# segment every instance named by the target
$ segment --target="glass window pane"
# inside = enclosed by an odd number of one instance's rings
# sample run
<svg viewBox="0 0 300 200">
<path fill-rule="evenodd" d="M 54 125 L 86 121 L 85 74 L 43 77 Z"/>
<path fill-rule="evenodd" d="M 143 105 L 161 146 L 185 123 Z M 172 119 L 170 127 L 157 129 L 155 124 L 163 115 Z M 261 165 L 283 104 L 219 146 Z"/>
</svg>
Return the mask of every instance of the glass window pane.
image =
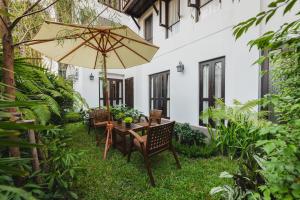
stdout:
<svg viewBox="0 0 300 200">
<path fill-rule="evenodd" d="M 217 62 L 216 64 L 215 62 L 215 97 L 218 98 L 222 98 L 222 64 L 221 62 Z"/>
<path fill-rule="evenodd" d="M 119 98 L 122 98 L 122 81 L 119 81 Z"/>
<path fill-rule="evenodd" d="M 153 109 L 154 105 L 154 101 L 152 100 L 151 99 L 151 104 L 150 109 Z"/>
<path fill-rule="evenodd" d="M 167 78 L 167 85 L 168 83 L 167 90 L 167 97 L 170 98 L 170 76 L 168 73 Z"/>
<path fill-rule="evenodd" d="M 170 100 L 168 100 L 167 103 L 167 117 L 170 117 Z"/>
<path fill-rule="evenodd" d="M 202 103 L 203 108 L 202 111 L 206 111 L 209 107 L 209 105 L 208 101 L 203 101 L 203 105 Z M 208 118 L 204 118 L 206 119 L 203 119 L 203 123 L 206 124 L 208 124 Z"/>
<path fill-rule="evenodd" d="M 103 82 L 104 81 L 100 80 L 99 88 L 100 92 L 100 97 L 98 98 L 103 98 Z"/>
<path fill-rule="evenodd" d="M 203 98 L 208 98 L 209 96 L 209 65 L 207 64 L 203 66 Z"/>
<path fill-rule="evenodd" d="M 177 0 L 171 0 L 169 3 L 169 26 L 170 26 L 179 21 L 179 1 Z"/>
</svg>

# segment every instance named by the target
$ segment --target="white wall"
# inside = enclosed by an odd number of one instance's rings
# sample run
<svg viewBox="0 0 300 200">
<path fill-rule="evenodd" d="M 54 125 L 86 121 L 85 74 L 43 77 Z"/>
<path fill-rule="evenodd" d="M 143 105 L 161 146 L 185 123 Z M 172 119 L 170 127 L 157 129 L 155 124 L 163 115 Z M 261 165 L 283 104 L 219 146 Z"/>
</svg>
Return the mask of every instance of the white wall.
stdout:
<svg viewBox="0 0 300 200">
<path fill-rule="evenodd" d="M 118 71 L 113 73 L 125 74 L 125 78 L 134 77 L 134 98 L 135 108 L 147 114 L 149 110 L 149 75 L 166 70 L 170 70 L 170 118 L 179 122 L 188 122 L 198 127 L 199 111 L 199 62 L 225 56 L 225 101 L 229 106 L 234 99 L 244 102 L 248 100 L 258 98 L 259 90 L 259 66 L 253 66 L 252 63 L 259 57 L 259 51 L 255 49 L 249 50 L 247 44 L 249 40 L 256 38 L 265 31 L 276 28 L 285 21 L 292 18 L 290 14 L 284 18 L 279 15 L 271 21 L 269 26 L 262 25 L 252 28 L 248 33 L 236 41 L 233 36 L 232 31 L 233 26 L 244 20 L 254 16 L 267 6 L 268 0 L 235 1 L 225 0 L 220 4 L 219 0 L 215 0 L 202 9 L 199 21 L 196 23 L 192 16 L 195 12 L 194 8 L 189 8 L 186 1 L 181 1 L 181 18 L 179 24 L 179 32 L 173 35 L 169 38 L 165 40 L 165 29 L 159 26 L 159 17 L 155 12 L 152 7 L 138 20 L 142 28 L 138 31 L 134 23 L 127 17 L 121 17 L 123 23 L 136 30 L 139 34 L 143 36 L 143 27 L 144 19 L 153 13 L 153 43 L 160 48 L 151 63 L 136 67 L 131 68 L 125 71 Z M 96 77 L 94 82 L 89 82 L 88 77 L 91 72 L 86 70 L 81 72 L 83 77 L 78 82 L 78 89 L 87 100 L 92 107 L 98 105 L 98 88 Z M 184 73 L 179 73 L 175 70 L 180 60 L 185 66 Z"/>
</svg>

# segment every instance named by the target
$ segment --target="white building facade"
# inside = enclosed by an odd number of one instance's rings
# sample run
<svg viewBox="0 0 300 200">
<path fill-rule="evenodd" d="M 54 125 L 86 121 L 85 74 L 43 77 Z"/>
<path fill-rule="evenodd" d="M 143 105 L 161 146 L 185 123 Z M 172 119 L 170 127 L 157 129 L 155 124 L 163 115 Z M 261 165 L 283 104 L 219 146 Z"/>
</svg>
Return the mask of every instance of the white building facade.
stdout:
<svg viewBox="0 0 300 200">
<path fill-rule="evenodd" d="M 120 14 L 120 22 L 127 25 L 142 36 L 160 48 L 150 63 L 124 70 L 110 70 L 108 76 L 111 80 L 111 96 L 113 103 L 128 103 L 145 114 L 151 109 L 164 109 L 164 116 L 179 122 L 187 122 L 195 126 L 202 126 L 206 123 L 199 120 L 200 112 L 208 107 L 213 105 L 215 97 L 224 99 L 227 105 L 231 105 L 234 99 L 244 102 L 261 97 L 262 84 L 260 73 L 260 66 L 252 64 L 259 58 L 261 53 L 256 49 L 249 50 L 248 42 L 258 37 L 268 30 L 274 29 L 288 20 L 292 20 L 292 13 L 282 18 L 281 13 L 274 17 L 267 26 L 262 24 L 251 29 L 237 41 L 233 36 L 233 26 L 253 16 L 266 9 L 270 0 L 198 0 L 194 1 L 184 0 L 153 1 L 142 10 L 134 11 L 134 5 L 136 1 L 131 1 L 123 8 L 128 13 L 132 12 L 136 23 L 128 15 Z M 74 84 L 75 89 L 85 98 L 91 107 L 97 107 L 101 104 L 102 90 L 99 82 L 99 71 L 79 68 L 78 73 L 78 79 Z M 197 3 L 196 8 L 190 4 Z M 92 81 L 91 74 L 95 77 Z"/>
</svg>

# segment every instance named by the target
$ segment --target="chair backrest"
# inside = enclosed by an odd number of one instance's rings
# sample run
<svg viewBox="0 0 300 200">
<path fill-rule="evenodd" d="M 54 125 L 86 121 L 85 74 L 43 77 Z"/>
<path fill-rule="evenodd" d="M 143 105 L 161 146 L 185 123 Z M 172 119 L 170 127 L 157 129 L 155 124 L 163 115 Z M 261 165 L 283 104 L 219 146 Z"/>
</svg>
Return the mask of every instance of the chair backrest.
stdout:
<svg viewBox="0 0 300 200">
<path fill-rule="evenodd" d="M 98 122 L 102 122 L 110 120 L 109 119 L 109 114 L 107 110 L 101 109 L 96 109 L 98 110 L 94 110 L 92 113 L 93 121 L 94 123 Z"/>
<path fill-rule="evenodd" d="M 147 137 L 146 150 L 148 154 L 154 154 L 160 152 L 169 148 L 172 140 L 172 136 L 174 128 L 175 122 L 176 121 L 174 121 L 167 123 L 154 126 L 150 126 L 147 131 Z"/>
<path fill-rule="evenodd" d="M 153 109 L 155 110 L 151 110 L 149 116 L 149 124 L 151 125 L 152 122 L 157 122 L 159 125 L 161 122 L 162 114 L 162 110 L 161 110 Z"/>
</svg>

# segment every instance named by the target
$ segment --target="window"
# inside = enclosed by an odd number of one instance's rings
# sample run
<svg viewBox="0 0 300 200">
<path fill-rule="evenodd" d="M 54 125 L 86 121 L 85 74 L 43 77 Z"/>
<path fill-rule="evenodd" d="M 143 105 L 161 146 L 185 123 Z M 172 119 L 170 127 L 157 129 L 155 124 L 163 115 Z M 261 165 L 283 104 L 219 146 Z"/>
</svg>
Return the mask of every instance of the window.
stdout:
<svg viewBox="0 0 300 200">
<path fill-rule="evenodd" d="M 200 114 L 207 109 L 212 106 L 215 106 L 215 99 L 221 99 L 225 100 L 225 58 L 219 58 L 217 59 L 216 59 L 200 63 L 200 103 L 199 101 Z M 212 124 L 212 121 L 208 119 L 204 119 L 206 120 L 200 120 L 200 125 L 203 125 Z"/>
<path fill-rule="evenodd" d="M 158 109 L 163 111 L 162 116 L 166 118 L 170 118 L 170 73 L 171 72 L 168 71 L 159 73 L 151 75 L 150 76 L 150 91 L 149 89 L 150 95 L 149 93 L 150 101 L 150 110 L 154 109 Z"/>
<path fill-rule="evenodd" d="M 188 0 L 188 7 L 194 7 L 195 9 L 195 20 L 196 22 L 199 21 L 199 16 L 201 12 L 200 13 L 200 9 L 209 3 L 213 1 L 214 0 Z M 218 1 L 221 3 L 221 0 Z"/>
<path fill-rule="evenodd" d="M 271 94 L 276 94 L 277 92 L 276 88 L 272 80 L 272 67 L 269 59 L 267 58 L 262 64 L 260 67 L 261 76 L 260 79 L 260 90 L 259 97 L 262 98 L 266 96 L 264 95 Z M 275 116 L 274 109 L 270 104 L 268 107 L 259 107 L 259 109 L 264 111 L 268 111 L 268 113 L 267 118 L 270 120 L 275 122 L 277 120 Z M 266 51 L 262 51 L 261 54 L 263 56 L 268 56 L 269 53 L 268 50 L 264 50 Z"/>
<path fill-rule="evenodd" d="M 145 19 L 145 40 L 147 40 L 147 41 L 152 43 L 153 41 L 153 16 L 151 15 Z"/>
<path fill-rule="evenodd" d="M 180 0 L 160 0 L 160 4 L 159 2 L 160 8 L 160 26 L 164 27 L 166 30 L 166 38 L 178 32 L 179 30 L 179 23 L 178 23 L 180 20 Z"/>
<path fill-rule="evenodd" d="M 58 75 L 63 78 L 66 79 L 66 73 L 68 66 L 67 64 L 63 64 L 59 63 L 58 70 Z"/>
<path fill-rule="evenodd" d="M 110 105 L 113 106 L 123 104 L 123 80 L 121 79 L 108 79 L 108 88 Z M 100 106 L 104 106 L 106 105 L 105 98 L 105 91 L 104 87 L 103 82 L 100 78 L 99 80 L 100 84 L 99 91 L 100 102 L 99 103 Z"/>
</svg>

